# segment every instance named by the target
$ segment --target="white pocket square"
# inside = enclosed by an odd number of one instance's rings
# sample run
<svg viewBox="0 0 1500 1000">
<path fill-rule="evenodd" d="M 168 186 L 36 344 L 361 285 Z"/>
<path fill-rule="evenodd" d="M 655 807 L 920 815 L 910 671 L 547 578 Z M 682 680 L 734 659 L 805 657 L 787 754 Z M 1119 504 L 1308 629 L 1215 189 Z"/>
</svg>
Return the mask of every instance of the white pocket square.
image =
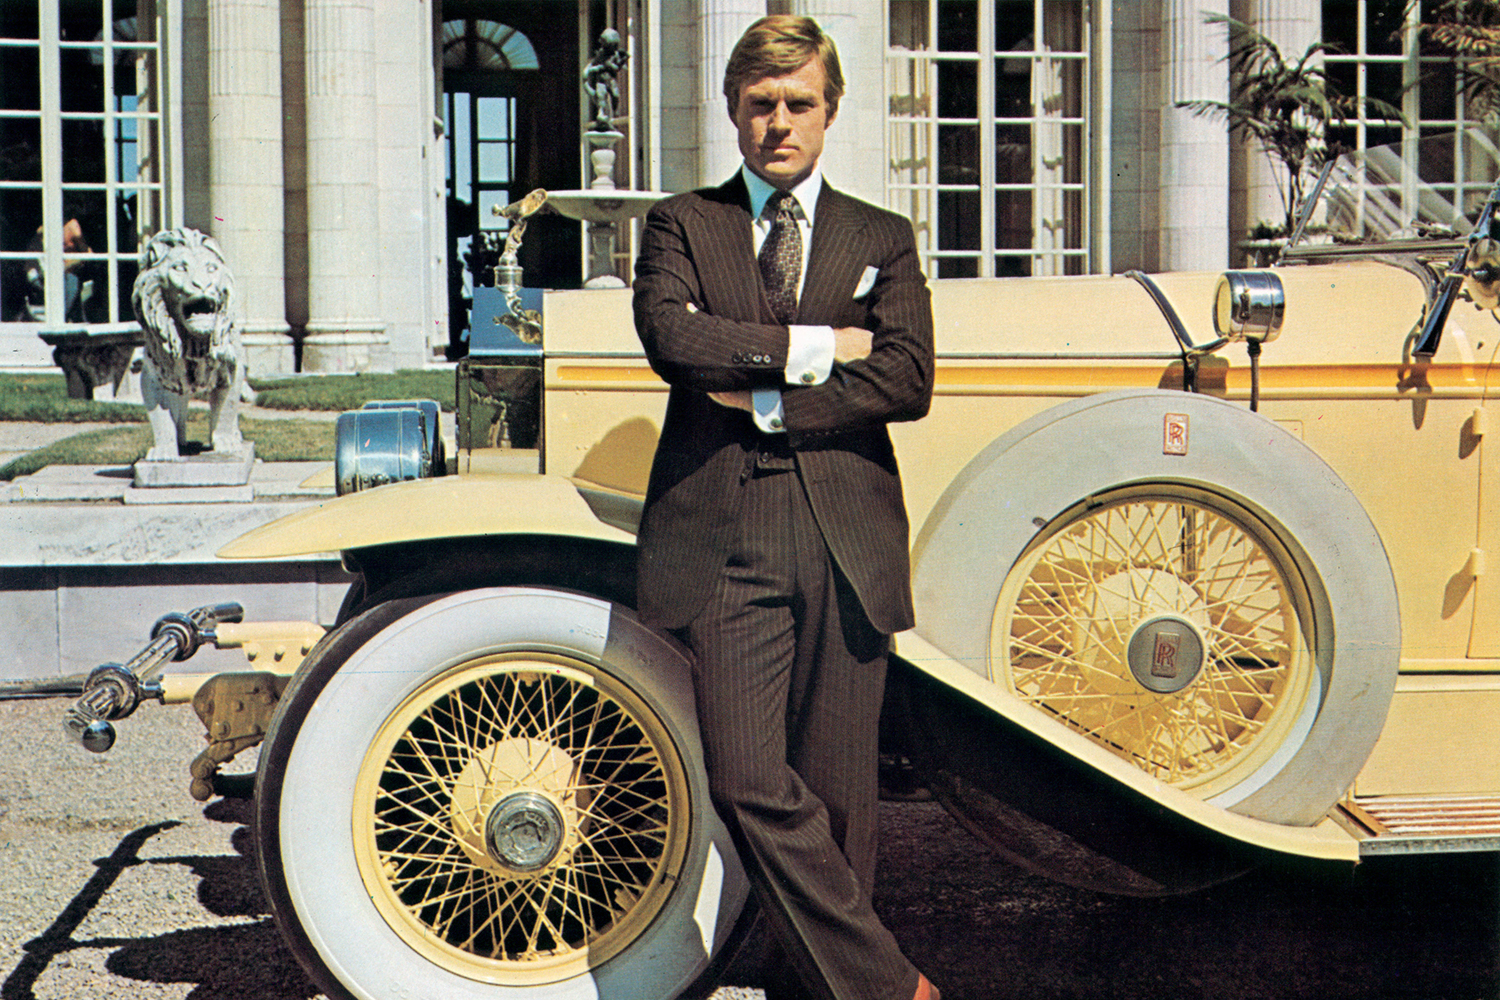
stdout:
<svg viewBox="0 0 1500 1000">
<path fill-rule="evenodd" d="M 874 266 L 866 266 L 854 291 L 852 298 L 856 300 L 862 298 L 870 292 L 874 285 L 880 270 Z"/>
</svg>

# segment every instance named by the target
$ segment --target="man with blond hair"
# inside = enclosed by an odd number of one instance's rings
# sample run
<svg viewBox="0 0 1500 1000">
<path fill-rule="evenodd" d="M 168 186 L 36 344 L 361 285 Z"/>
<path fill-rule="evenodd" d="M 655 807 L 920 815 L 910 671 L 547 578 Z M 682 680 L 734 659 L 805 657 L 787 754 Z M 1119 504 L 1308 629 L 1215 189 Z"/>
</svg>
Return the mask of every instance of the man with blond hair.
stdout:
<svg viewBox="0 0 1500 1000">
<path fill-rule="evenodd" d="M 668 198 L 648 215 L 637 265 L 634 302 L 637 330 L 655 371 L 672 386 L 639 533 L 638 605 L 643 620 L 676 633 L 695 653 L 695 689 L 712 796 L 740 849 L 761 907 L 798 980 L 790 996 L 867 1000 L 929 1000 L 938 994 L 901 953 L 871 907 L 878 791 L 877 734 L 890 634 L 912 626 L 907 523 L 899 475 L 886 424 L 923 417 L 929 407 L 933 376 L 932 316 L 910 225 L 904 218 L 835 191 L 822 177 L 819 160 L 844 87 L 835 44 L 811 18 L 773 15 L 751 25 L 730 55 L 723 88 L 745 164 L 726 184 Z"/>
</svg>

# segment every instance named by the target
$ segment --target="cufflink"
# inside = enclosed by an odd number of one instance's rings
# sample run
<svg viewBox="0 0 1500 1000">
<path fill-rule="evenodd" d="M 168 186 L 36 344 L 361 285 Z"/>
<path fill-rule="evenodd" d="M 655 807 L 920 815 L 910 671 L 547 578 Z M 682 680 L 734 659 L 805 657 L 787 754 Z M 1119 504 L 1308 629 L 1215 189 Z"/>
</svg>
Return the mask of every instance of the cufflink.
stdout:
<svg viewBox="0 0 1500 1000">
<path fill-rule="evenodd" d="M 800 377 L 800 381 L 805 384 L 813 384 L 816 380 L 816 373 L 809 370 L 801 373 Z"/>
<path fill-rule="evenodd" d="M 771 417 L 768 422 L 770 427 L 775 430 L 783 429 L 784 423 L 781 417 Z"/>
</svg>

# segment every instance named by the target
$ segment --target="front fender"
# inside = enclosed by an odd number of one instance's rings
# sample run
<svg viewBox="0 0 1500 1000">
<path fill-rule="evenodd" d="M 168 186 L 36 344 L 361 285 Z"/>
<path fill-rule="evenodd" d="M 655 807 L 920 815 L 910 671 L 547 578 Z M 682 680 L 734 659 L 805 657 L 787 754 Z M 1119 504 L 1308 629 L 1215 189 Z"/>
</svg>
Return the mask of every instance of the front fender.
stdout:
<svg viewBox="0 0 1500 1000">
<path fill-rule="evenodd" d="M 573 482 L 560 476 L 513 473 L 454 476 L 403 482 L 343 496 L 303 510 L 247 532 L 218 551 L 220 558 L 243 559 L 278 558 L 447 538 L 513 534 L 554 535 L 634 544 L 633 534 L 600 520 Z"/>
</svg>

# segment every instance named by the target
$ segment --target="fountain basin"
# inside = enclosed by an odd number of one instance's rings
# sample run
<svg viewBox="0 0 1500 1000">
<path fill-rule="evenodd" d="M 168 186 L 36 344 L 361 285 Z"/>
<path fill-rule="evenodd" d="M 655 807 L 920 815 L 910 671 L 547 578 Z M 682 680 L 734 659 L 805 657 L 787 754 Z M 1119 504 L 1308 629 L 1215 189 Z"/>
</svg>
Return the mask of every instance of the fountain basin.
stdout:
<svg viewBox="0 0 1500 1000">
<path fill-rule="evenodd" d="M 546 207 L 566 217 L 589 222 L 616 223 L 642 216 L 657 202 L 669 196 L 667 192 L 636 191 L 616 189 L 587 189 L 583 190 L 547 190 Z"/>
</svg>

